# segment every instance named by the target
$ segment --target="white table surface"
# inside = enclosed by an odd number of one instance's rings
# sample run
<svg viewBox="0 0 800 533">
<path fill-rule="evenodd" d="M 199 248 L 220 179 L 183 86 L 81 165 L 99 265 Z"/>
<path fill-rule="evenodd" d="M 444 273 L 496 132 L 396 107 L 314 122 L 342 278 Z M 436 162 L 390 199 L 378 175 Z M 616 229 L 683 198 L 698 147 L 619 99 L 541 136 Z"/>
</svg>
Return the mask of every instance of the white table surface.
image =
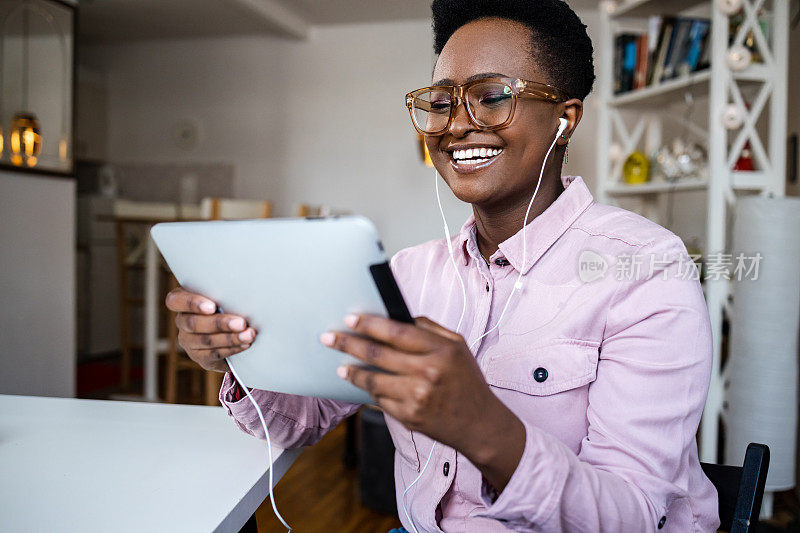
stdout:
<svg viewBox="0 0 800 533">
<path fill-rule="evenodd" d="M 0 531 L 7 532 L 237 532 L 268 495 L 267 443 L 239 431 L 221 407 L 212 407 L 0 395 Z M 274 484 L 286 472 L 301 451 L 273 448 Z"/>
</svg>

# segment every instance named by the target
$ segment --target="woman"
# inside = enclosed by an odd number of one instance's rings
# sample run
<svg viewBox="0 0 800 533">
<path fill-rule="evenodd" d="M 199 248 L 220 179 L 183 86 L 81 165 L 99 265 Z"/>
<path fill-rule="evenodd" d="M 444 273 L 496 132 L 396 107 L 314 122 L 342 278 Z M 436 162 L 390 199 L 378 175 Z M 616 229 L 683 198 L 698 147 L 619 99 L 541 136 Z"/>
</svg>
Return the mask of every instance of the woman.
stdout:
<svg viewBox="0 0 800 533">
<path fill-rule="evenodd" d="M 409 104 L 439 174 L 459 199 L 472 205 L 473 214 L 453 240 L 453 262 L 443 239 L 400 251 L 391 264 L 412 313 L 427 316 L 411 326 L 372 316 L 349 316 L 344 320 L 350 330 L 323 334 L 321 342 L 391 372 L 379 373 L 355 366 L 339 368 L 339 376 L 368 391 L 384 411 L 396 447 L 395 476 L 401 520 L 407 529 L 422 531 L 714 531 L 718 523 L 716 492 L 699 467 L 695 438 L 709 383 L 711 361 L 709 320 L 696 272 L 679 238 L 654 223 L 620 209 L 596 204 L 581 178 L 560 176 L 562 158 L 594 79 L 591 43 L 579 18 L 560 0 L 473 1 L 435 0 L 432 5 L 437 59 L 431 89 L 409 93 Z M 179 288 L 168 295 L 167 306 L 179 313 L 180 341 L 191 357 L 206 369 L 226 372 L 225 358 L 248 347 L 257 334 L 240 316 L 214 315 L 215 303 Z M 274 441 L 285 447 L 311 445 L 359 406 L 338 402 L 254 390 Z M 264 438 L 257 415 L 230 374 L 226 374 L 219 399 L 241 429 Z M 462 280 L 466 299 L 462 321 Z"/>
</svg>

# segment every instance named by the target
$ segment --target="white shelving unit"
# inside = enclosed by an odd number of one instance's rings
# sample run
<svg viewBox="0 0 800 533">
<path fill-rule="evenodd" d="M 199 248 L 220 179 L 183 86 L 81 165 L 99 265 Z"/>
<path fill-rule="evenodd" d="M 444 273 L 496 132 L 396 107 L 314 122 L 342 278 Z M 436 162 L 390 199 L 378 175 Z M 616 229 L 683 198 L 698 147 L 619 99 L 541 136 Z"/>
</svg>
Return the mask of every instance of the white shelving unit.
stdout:
<svg viewBox="0 0 800 533">
<path fill-rule="evenodd" d="M 613 204 L 622 198 L 638 200 L 641 213 L 655 219 L 659 195 L 672 191 L 706 190 L 706 226 L 704 255 L 727 251 L 729 227 L 727 223 L 738 193 L 784 196 L 785 191 L 789 18 L 789 0 L 741 0 L 744 21 L 733 38 L 735 43 L 742 43 L 748 31 L 752 31 L 763 61 L 738 72 L 731 71 L 726 60 L 729 49 L 729 18 L 717 6 L 717 0 L 606 0 L 601 3 L 601 67 L 599 74 L 599 125 L 597 172 L 599 201 Z M 620 95 L 613 95 L 614 49 L 615 35 L 636 25 L 645 28 L 644 18 L 653 15 L 675 15 L 704 3 L 711 10 L 710 69 Z M 676 109 L 687 90 L 708 97 L 708 117 L 693 117 L 691 122 L 683 125 L 694 138 L 705 142 L 708 152 L 708 177 L 670 183 L 656 181 L 639 185 L 627 185 L 622 182 L 622 161 L 610 162 L 611 143 L 619 144 L 626 155 L 637 149 L 650 155 L 662 144 L 663 122 L 675 121 Z M 707 279 L 704 286 L 713 332 L 713 372 L 708 399 L 701 423 L 700 454 L 702 461 L 716 462 L 719 422 L 725 397 L 721 361 L 722 325 L 730 309 L 728 280 Z M 757 172 L 737 172 L 732 169 L 744 146 L 749 140 Z M 721 119 L 728 104 L 736 104 L 745 120 L 742 128 L 726 130 Z M 761 9 L 770 12 L 771 35 L 764 35 L 758 19 Z M 746 104 L 743 95 L 751 96 Z"/>
</svg>

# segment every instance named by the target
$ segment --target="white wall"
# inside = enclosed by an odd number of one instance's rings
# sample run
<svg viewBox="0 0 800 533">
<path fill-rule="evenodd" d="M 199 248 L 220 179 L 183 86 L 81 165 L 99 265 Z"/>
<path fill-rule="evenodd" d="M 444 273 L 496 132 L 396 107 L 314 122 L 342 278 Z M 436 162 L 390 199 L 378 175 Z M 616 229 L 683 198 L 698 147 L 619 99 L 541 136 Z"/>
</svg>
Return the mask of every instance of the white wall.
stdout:
<svg viewBox="0 0 800 533">
<path fill-rule="evenodd" d="M 50 178 L 0 171 L 0 393 L 71 397 L 75 391 L 75 252 L 74 246 L 75 216 L 75 183 L 72 179 Z"/>
</svg>

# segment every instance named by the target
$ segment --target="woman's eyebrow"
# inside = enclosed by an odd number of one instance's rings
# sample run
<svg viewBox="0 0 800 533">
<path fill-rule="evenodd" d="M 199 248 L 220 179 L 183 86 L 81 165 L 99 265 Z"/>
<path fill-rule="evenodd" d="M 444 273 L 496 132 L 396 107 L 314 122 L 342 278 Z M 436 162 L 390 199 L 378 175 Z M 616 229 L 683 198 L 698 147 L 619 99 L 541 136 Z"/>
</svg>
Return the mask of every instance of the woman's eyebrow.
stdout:
<svg viewBox="0 0 800 533">
<path fill-rule="evenodd" d="M 500 77 L 504 77 L 506 76 L 500 73 L 490 72 L 482 73 L 476 74 L 467 78 L 464 83 L 468 83 L 475 80 L 489 78 Z M 455 83 L 452 79 L 444 78 L 433 83 L 433 86 L 450 85 L 455 85 Z"/>
</svg>

